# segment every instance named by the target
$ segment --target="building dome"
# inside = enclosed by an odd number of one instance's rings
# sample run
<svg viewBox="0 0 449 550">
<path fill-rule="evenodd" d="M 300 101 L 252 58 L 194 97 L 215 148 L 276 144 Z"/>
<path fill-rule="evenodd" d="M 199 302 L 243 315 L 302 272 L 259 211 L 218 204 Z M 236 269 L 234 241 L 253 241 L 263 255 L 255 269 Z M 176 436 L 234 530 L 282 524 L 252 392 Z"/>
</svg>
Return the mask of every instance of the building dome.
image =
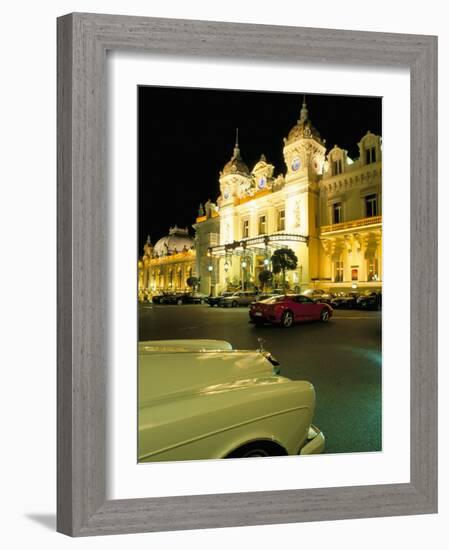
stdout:
<svg viewBox="0 0 449 550">
<path fill-rule="evenodd" d="M 193 248 L 194 244 L 194 239 L 189 236 L 187 228 L 183 229 L 176 226 L 169 229 L 169 234 L 163 237 L 156 242 L 153 253 L 158 256 L 163 256 L 177 252 L 181 252 Z"/>
<path fill-rule="evenodd" d="M 314 139 L 320 143 L 322 143 L 321 137 L 318 131 L 312 126 L 311 122 L 308 117 L 308 111 L 304 100 L 300 114 L 300 118 L 297 123 L 290 131 L 286 140 L 286 144 L 292 143 L 300 139 L 310 139 L 310 138 Z"/>
<path fill-rule="evenodd" d="M 248 167 L 242 159 L 239 153 L 238 156 L 233 155 L 232 159 L 223 167 L 222 175 L 235 174 L 249 175 L 249 171 Z"/>
<path fill-rule="evenodd" d="M 249 176 L 249 171 L 248 167 L 243 160 L 241 156 L 238 141 L 238 128 L 237 130 L 236 137 L 236 141 L 232 157 L 230 161 L 226 163 L 224 167 L 222 172 L 222 176 L 230 174 L 239 174 Z"/>
</svg>

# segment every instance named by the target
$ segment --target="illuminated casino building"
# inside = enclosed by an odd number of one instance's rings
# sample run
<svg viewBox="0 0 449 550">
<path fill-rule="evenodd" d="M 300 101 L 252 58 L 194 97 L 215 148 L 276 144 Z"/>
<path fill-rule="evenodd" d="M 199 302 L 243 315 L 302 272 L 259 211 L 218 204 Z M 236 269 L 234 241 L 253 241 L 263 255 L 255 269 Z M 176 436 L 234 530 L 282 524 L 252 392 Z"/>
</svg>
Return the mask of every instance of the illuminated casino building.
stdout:
<svg viewBox="0 0 449 550">
<path fill-rule="evenodd" d="M 381 176 L 382 162 L 381 137 L 368 132 L 358 142 L 359 158 L 352 160 L 345 150 L 335 145 L 329 151 L 319 132 L 313 127 L 304 99 L 298 120 L 284 140 L 283 154 L 286 167 L 278 172 L 263 154 L 250 171 L 244 160 L 237 136 L 232 156 L 219 175 L 219 195 L 215 202 L 208 201 L 201 205 L 193 227 L 195 239 L 171 248 L 169 243 L 148 245 L 139 263 L 139 286 L 153 290 L 186 289 L 190 273 L 199 278 L 199 291 L 215 294 L 227 289 L 260 287 L 259 272 L 271 268 L 271 256 L 277 248 L 292 248 L 298 259 L 297 268 L 287 273 L 288 288 L 292 291 L 302 291 L 308 288 L 326 288 L 337 289 L 381 287 L 382 275 L 382 223 Z M 177 238 L 189 238 L 186 230 L 181 236 L 177 227 Z"/>
</svg>

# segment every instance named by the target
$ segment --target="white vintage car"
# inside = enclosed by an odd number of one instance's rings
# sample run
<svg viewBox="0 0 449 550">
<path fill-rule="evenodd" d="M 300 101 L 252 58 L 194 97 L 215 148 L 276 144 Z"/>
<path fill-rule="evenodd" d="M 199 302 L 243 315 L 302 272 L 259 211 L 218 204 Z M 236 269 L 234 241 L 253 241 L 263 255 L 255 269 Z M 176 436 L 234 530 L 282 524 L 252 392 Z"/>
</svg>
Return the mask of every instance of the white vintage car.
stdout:
<svg viewBox="0 0 449 550">
<path fill-rule="evenodd" d="M 279 364 L 266 350 L 250 351 L 233 350 L 229 343 L 221 340 L 166 340 L 141 342 L 139 346 L 139 431 L 138 462 L 274 456 L 321 453 L 324 448 L 325 440 L 322 432 L 312 424 L 315 405 L 315 392 L 311 383 L 304 381 L 293 381 L 279 375 Z"/>
</svg>

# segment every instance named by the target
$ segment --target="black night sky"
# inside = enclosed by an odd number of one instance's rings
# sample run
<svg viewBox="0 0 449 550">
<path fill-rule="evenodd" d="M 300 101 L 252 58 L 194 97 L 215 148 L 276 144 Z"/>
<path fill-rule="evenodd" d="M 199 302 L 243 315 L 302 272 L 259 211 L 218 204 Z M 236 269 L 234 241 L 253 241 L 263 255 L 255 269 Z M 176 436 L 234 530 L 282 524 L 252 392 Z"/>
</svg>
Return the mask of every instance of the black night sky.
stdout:
<svg viewBox="0 0 449 550">
<path fill-rule="evenodd" d="M 251 170 L 263 152 L 269 163 L 275 166 L 274 176 L 285 172 L 282 150 L 283 141 L 299 117 L 303 95 L 289 93 L 140 86 L 138 90 L 139 176 L 139 255 L 149 233 L 153 243 L 168 233 L 169 226 L 188 227 L 191 235 L 199 204 L 209 199 L 215 202 L 219 192 L 219 172 L 232 156 L 235 139 L 235 129 L 239 127 L 239 141 L 242 158 Z M 306 101 L 310 120 L 326 142 L 327 151 L 336 144 L 347 150 L 351 158 L 358 158 L 357 142 L 369 130 L 377 135 L 382 133 L 381 98 L 306 94 Z"/>
</svg>

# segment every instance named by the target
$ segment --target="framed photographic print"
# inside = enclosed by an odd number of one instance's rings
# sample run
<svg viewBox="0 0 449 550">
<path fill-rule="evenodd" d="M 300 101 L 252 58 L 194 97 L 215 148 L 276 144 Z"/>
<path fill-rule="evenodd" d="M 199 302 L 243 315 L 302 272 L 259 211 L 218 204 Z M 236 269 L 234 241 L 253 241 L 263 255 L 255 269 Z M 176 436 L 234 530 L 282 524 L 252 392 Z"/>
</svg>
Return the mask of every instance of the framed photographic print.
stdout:
<svg viewBox="0 0 449 550">
<path fill-rule="evenodd" d="M 70 13 L 58 20 L 58 530 L 71 536 L 267 524 L 436 512 L 437 502 L 436 427 L 436 37 Z"/>
<path fill-rule="evenodd" d="M 214 89 L 140 86 L 138 91 L 139 151 L 139 237 L 141 254 L 138 265 L 139 333 L 139 462 L 234 457 L 296 455 L 326 453 L 381 451 L 381 299 L 382 295 L 381 196 L 381 97 L 321 95 Z M 312 380 L 318 397 L 313 423 L 327 425 L 326 433 L 311 426 L 314 407 L 307 406 L 303 379 Z M 350 151 L 334 144 L 326 155 L 326 142 L 345 144 Z M 170 227 L 164 227 L 168 216 L 174 217 Z M 326 330 L 336 316 L 340 323 Z M 365 371 L 360 377 L 361 354 Z M 157 428 L 151 419 L 161 417 Z M 163 371 L 155 375 L 156 362 Z"/>
</svg>

